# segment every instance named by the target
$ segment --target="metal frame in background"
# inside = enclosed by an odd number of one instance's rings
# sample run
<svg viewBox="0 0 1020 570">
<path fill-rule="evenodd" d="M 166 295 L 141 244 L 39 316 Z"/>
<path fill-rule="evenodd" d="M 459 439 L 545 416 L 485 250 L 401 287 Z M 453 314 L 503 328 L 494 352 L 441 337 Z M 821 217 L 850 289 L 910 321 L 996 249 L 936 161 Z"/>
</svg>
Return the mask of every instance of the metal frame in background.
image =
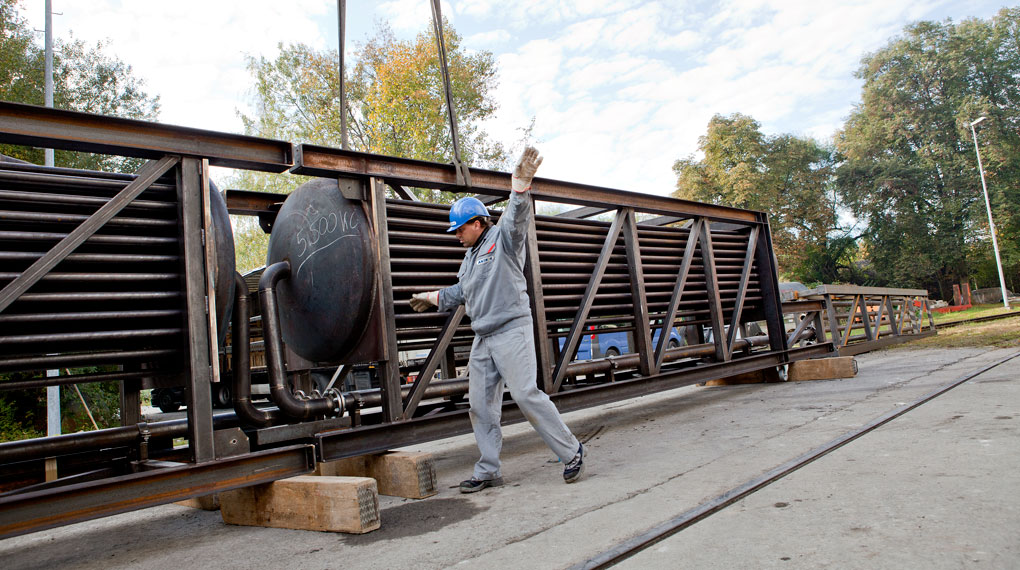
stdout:
<svg viewBox="0 0 1020 570">
<path fill-rule="evenodd" d="M 782 306 L 778 293 L 767 218 L 764 213 L 540 178 L 532 183 L 531 199 L 589 207 L 580 216 L 615 211 L 614 220 L 606 230 L 601 248 L 574 318 L 558 324 L 570 326 L 562 349 L 554 359 L 547 352 L 551 322 L 545 314 L 540 261 L 544 252 L 535 249 L 536 240 L 531 241 L 525 265 L 534 312 L 540 385 L 553 396 L 563 390 L 576 348 L 610 261 L 622 235 L 631 292 L 630 317 L 637 344 L 636 358 L 604 363 L 624 373 L 630 368 L 639 376 L 659 375 L 666 355 L 663 337 L 653 353 L 650 332 L 654 326 L 667 332 L 674 323 L 680 299 L 688 291 L 687 275 L 696 252 L 702 266 L 700 272 L 709 290 L 708 302 L 713 338 L 712 356 L 718 364 L 735 360 L 734 350 L 753 269 L 756 274 L 760 298 L 756 309 L 770 330 L 769 350 L 780 355 L 779 364 L 786 363 L 787 340 L 782 328 Z M 296 164 L 292 173 L 326 177 L 353 177 L 371 181 L 373 187 L 382 182 L 395 189 L 405 186 L 457 190 L 457 174 L 452 166 L 308 145 L 299 145 L 296 150 Z M 678 234 L 689 232 L 682 266 L 675 277 L 669 316 L 655 325 L 648 309 L 637 228 L 650 227 L 637 222 L 636 212 L 658 215 L 660 222 L 686 221 L 689 229 L 672 228 Z M 732 306 L 724 307 L 717 275 L 712 225 L 721 223 L 745 236 L 742 254 L 738 256 L 741 267 Z M 505 199 L 510 193 L 510 174 L 471 168 L 472 191 Z M 411 418 L 433 375 L 420 374 L 405 405 L 383 403 L 383 418 Z M 435 368 L 435 362 L 445 353 L 456 325 L 454 315 L 450 315 L 430 350 L 426 372 Z M 392 278 L 380 281 L 381 297 L 394 299 Z M 746 371 L 742 365 L 730 373 L 724 365 L 714 373 L 721 377 Z M 566 218 L 579 220 L 576 208 Z M 383 206 L 376 197 L 372 205 L 377 210 Z M 532 215 L 532 226 L 544 223 Z M 669 372 L 675 375 L 689 374 L 690 370 Z M 237 205 L 251 211 L 251 202 Z M 228 207 L 235 207 L 228 195 Z M 396 320 L 389 327 L 399 329 Z M 266 208 L 273 199 L 267 197 Z"/>
<path fill-rule="evenodd" d="M 800 298 L 822 300 L 826 313 L 825 330 L 839 355 L 844 356 L 859 354 L 890 345 L 926 337 L 936 334 L 936 328 L 929 303 L 928 292 L 922 289 L 907 289 L 853 286 L 849 285 L 822 285 L 816 288 L 800 293 Z"/>
<path fill-rule="evenodd" d="M 280 172 L 290 167 L 293 150 L 290 143 L 4 102 L 0 102 L 0 143 L 31 145 L 74 151 L 104 153 L 149 159 L 134 177 L 22 165 L 0 165 L 9 172 L 8 179 L 27 185 L 53 178 L 50 188 L 75 185 L 76 179 L 90 188 L 107 188 L 114 194 L 109 200 L 51 190 L 36 195 L 41 202 L 71 204 L 80 209 L 95 205 L 91 214 L 67 216 L 65 222 L 76 222 L 78 226 L 64 234 L 26 236 L 32 231 L 8 232 L 51 244 L 27 269 L 13 276 L 0 292 L 0 317 L 25 320 L 24 310 L 11 314 L 8 310 L 20 300 L 34 295 L 32 288 L 41 282 L 66 282 L 73 274 L 61 269 L 61 262 L 88 257 L 74 252 L 85 243 L 123 243 L 115 231 L 109 236 L 96 234 L 121 219 L 125 208 L 153 209 L 161 204 L 138 198 L 158 180 L 176 220 L 159 223 L 175 225 L 179 252 L 175 290 L 181 309 L 165 313 L 180 315 L 180 336 L 171 337 L 173 346 L 137 351 L 115 351 L 100 362 L 142 361 L 150 355 L 180 354 L 179 370 L 139 369 L 120 372 L 46 378 L 0 385 L 0 389 L 21 389 L 80 382 L 121 380 L 124 402 L 138 404 L 139 379 L 169 375 L 184 383 L 189 404 L 186 421 L 167 425 L 145 424 L 136 411 L 121 414 L 126 427 L 0 444 L 0 462 L 21 473 L 43 457 L 60 456 L 72 464 L 100 456 L 105 463 L 97 470 L 65 476 L 53 482 L 9 491 L 0 496 L 0 538 L 309 472 L 314 466 L 314 449 L 305 444 L 253 453 L 236 444 L 236 427 L 225 431 L 212 416 L 209 383 L 218 380 L 213 363 L 218 358 L 210 339 L 215 333 L 214 307 L 207 305 L 211 273 L 204 236 L 208 230 L 208 164 Z M 156 438 L 168 439 L 186 436 L 190 445 L 182 451 L 155 447 Z M 42 368 L 73 366 L 87 356 L 55 357 Z M 14 358 L 7 369 L 36 369 L 35 359 Z M 7 192 L 6 200 L 17 200 L 23 192 Z"/>
</svg>

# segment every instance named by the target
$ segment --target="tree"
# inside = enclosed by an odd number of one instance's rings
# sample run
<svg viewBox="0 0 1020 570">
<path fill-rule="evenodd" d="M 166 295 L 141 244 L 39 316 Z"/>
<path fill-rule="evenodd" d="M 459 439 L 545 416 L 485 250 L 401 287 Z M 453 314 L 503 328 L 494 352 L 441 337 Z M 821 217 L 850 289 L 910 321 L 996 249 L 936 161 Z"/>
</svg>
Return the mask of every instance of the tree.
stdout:
<svg viewBox="0 0 1020 570">
<path fill-rule="evenodd" d="M 879 275 L 893 285 L 926 287 L 946 299 L 953 283 L 968 279 L 983 257 L 976 252 L 988 250 L 987 223 L 969 123 L 983 114 L 992 119 L 981 129 L 991 197 L 1004 251 L 1014 282 L 1020 270 L 1020 252 L 1016 243 L 1020 232 L 1020 137 L 1020 83 L 1020 9 L 1003 9 L 992 21 L 969 20 L 961 24 L 924 22 L 906 27 L 904 35 L 863 60 L 857 76 L 864 80 L 861 103 L 856 107 L 836 141 L 843 160 L 836 175 L 842 200 L 866 225 L 870 259 Z"/>
<path fill-rule="evenodd" d="M 65 40 L 57 38 L 54 47 L 54 107 L 63 109 L 144 120 L 157 120 L 159 108 L 158 97 L 147 95 L 143 81 L 133 76 L 131 66 L 104 51 L 105 45 L 101 42 L 90 47 L 80 40 Z M 0 0 L 0 27 L 4 31 L 0 41 L 0 99 L 37 105 L 44 105 L 44 50 L 36 44 L 26 21 L 17 13 L 17 0 Z M 55 165 L 67 167 L 126 172 L 134 172 L 143 160 L 57 150 L 55 154 Z M 0 153 L 39 164 L 43 162 L 43 149 L 0 144 Z"/>
<path fill-rule="evenodd" d="M 347 89 L 351 147 L 358 151 L 447 163 L 453 155 L 435 37 L 431 29 L 418 34 L 414 41 L 399 41 L 387 27 L 381 25 L 374 36 L 358 49 L 356 66 L 348 74 Z M 249 58 L 248 66 L 255 79 L 255 115 L 242 117 L 247 134 L 341 147 L 338 84 L 337 51 L 317 51 L 302 44 L 281 46 L 279 56 L 273 61 L 262 58 Z M 502 145 L 490 141 L 480 126 L 481 121 L 493 115 L 496 105 L 491 95 L 496 79 L 495 59 L 489 51 L 468 53 L 461 49 L 461 37 L 446 23 L 444 35 L 463 160 L 471 165 L 504 166 L 507 158 Z"/>
<path fill-rule="evenodd" d="M 435 36 L 431 26 L 412 41 L 397 40 L 390 29 L 381 24 L 375 35 L 356 50 L 356 64 L 348 72 L 346 81 L 350 145 L 353 150 L 439 162 L 450 162 L 453 152 Z M 341 148 L 338 58 L 336 50 L 319 51 L 302 44 L 280 45 L 276 59 L 249 57 L 247 66 L 253 77 L 254 113 L 240 115 L 247 134 Z M 509 169 L 508 154 L 501 144 L 491 141 L 479 125 L 497 110 L 492 94 L 496 84 L 496 69 L 494 55 L 486 51 L 468 53 L 461 48 L 461 37 L 444 21 L 444 35 L 462 159 L 466 164 Z M 253 219 L 233 218 L 239 268 L 252 269 L 264 263 L 267 238 Z M 305 179 L 286 178 L 247 171 L 228 182 L 231 188 L 288 193 Z M 454 193 L 417 188 L 419 198 L 433 202 L 452 202 Z"/>
<path fill-rule="evenodd" d="M 158 112 L 158 97 L 150 97 L 143 90 L 143 83 L 133 76 L 131 67 L 117 58 L 104 53 L 104 44 L 100 43 L 90 47 L 80 40 L 65 41 L 57 38 L 54 53 L 54 106 L 58 108 L 138 119 L 154 120 Z M 32 30 L 19 14 L 17 0 L 0 0 L 0 100 L 39 105 L 44 104 L 44 50 L 35 43 Z M 108 427 L 119 423 L 119 386 L 115 381 L 64 387 L 60 392 L 64 433 L 93 428 L 80 400 L 85 399 L 99 427 Z M 11 440 L 44 435 L 46 420 L 46 392 L 42 390 L 0 391 L 0 440 Z M 57 166 L 111 171 L 134 172 L 142 160 L 56 150 L 54 159 Z M 40 164 L 44 162 L 43 149 L 12 145 L 0 145 L 0 154 Z M 30 373 L 2 373 L 4 380 L 29 379 Z"/>
<path fill-rule="evenodd" d="M 824 249 L 828 232 L 835 227 L 836 219 L 834 205 L 829 188 L 832 174 L 831 152 L 814 141 L 789 135 L 765 136 L 757 120 L 745 115 L 736 114 L 729 116 L 716 115 L 710 120 L 706 134 L 699 138 L 699 149 L 705 156 L 700 161 L 693 155 L 675 162 L 673 168 L 678 178 L 675 197 L 768 212 L 779 269 L 785 278 L 795 278 L 808 251 Z"/>
</svg>

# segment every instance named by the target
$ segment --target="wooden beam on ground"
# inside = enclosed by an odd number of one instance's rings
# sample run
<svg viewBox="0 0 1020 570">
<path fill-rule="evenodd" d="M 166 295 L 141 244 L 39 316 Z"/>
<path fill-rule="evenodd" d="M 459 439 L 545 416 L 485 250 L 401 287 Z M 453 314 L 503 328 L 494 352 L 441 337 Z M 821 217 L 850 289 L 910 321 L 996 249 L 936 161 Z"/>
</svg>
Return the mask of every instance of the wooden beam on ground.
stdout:
<svg viewBox="0 0 1020 570">
<path fill-rule="evenodd" d="M 316 469 L 316 475 L 329 476 L 342 476 L 369 477 L 377 481 L 378 494 L 407 498 L 420 499 L 438 494 L 437 479 L 434 459 L 430 453 L 400 452 L 388 452 L 377 455 L 367 455 L 327 462 L 319 463 Z"/>
<path fill-rule="evenodd" d="M 856 376 L 858 369 L 856 360 L 851 356 L 835 357 L 794 361 L 789 364 L 788 375 L 788 381 L 799 381 L 848 378 Z"/>
<path fill-rule="evenodd" d="M 270 483 L 237 489 L 220 494 L 221 516 L 227 524 L 362 534 L 380 528 L 379 504 L 375 479 L 360 477 L 333 477 L 299 476 Z"/>
</svg>

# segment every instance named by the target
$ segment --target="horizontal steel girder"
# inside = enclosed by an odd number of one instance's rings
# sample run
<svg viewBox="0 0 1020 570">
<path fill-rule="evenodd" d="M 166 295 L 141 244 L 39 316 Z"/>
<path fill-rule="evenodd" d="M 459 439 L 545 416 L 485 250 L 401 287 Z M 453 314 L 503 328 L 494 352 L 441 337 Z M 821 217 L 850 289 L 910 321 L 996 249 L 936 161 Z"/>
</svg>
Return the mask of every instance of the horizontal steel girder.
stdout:
<svg viewBox="0 0 1020 570">
<path fill-rule="evenodd" d="M 309 473 L 315 466 L 314 448 L 310 445 L 296 445 L 198 464 L 179 464 L 102 480 L 7 496 L 0 499 L 0 539 L 196 497 Z"/>
<path fill-rule="evenodd" d="M 176 154 L 209 159 L 210 165 L 275 172 L 282 172 L 291 167 L 293 156 L 293 145 L 289 142 L 127 119 L 0 101 L 0 142 L 76 151 L 101 153 L 152 159 L 158 159 L 167 154 Z"/>
<path fill-rule="evenodd" d="M 404 184 L 412 186 L 425 186 L 448 190 L 457 190 L 456 173 L 452 165 L 348 151 L 312 145 L 300 145 L 296 148 L 294 174 L 325 176 L 349 175 L 381 178 L 392 184 Z M 663 214 L 681 214 L 751 224 L 760 223 L 762 214 L 753 211 L 601 187 L 542 178 L 534 178 L 531 193 L 535 199 L 588 206 L 627 205 L 640 212 Z M 508 196 L 511 190 L 509 173 L 471 168 L 472 187 L 463 191 Z"/>
</svg>

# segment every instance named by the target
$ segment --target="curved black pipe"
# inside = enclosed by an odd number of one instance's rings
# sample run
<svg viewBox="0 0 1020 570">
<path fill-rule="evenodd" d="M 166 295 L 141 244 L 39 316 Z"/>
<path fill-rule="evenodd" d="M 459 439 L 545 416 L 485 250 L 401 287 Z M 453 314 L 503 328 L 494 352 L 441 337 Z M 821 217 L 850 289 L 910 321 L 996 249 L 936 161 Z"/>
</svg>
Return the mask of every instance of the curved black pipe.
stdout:
<svg viewBox="0 0 1020 570">
<path fill-rule="evenodd" d="M 287 384 L 286 372 L 283 357 L 283 344 L 275 289 L 278 282 L 290 276 L 291 270 L 289 261 L 281 261 L 267 267 L 259 281 L 259 293 L 263 313 L 262 318 L 266 360 L 270 383 L 270 396 L 284 414 L 290 417 L 303 420 L 325 415 L 334 416 L 343 414 L 343 399 L 338 391 L 332 390 L 324 397 L 301 400 L 295 397 Z"/>
<path fill-rule="evenodd" d="M 231 356 L 233 383 L 233 407 L 239 419 L 249 425 L 264 427 L 270 424 L 280 414 L 258 409 L 253 405 L 251 397 L 250 368 L 250 340 L 249 331 L 250 303 L 247 284 L 238 272 L 234 271 L 235 289 L 235 303 L 232 322 L 232 351 Z"/>
</svg>

